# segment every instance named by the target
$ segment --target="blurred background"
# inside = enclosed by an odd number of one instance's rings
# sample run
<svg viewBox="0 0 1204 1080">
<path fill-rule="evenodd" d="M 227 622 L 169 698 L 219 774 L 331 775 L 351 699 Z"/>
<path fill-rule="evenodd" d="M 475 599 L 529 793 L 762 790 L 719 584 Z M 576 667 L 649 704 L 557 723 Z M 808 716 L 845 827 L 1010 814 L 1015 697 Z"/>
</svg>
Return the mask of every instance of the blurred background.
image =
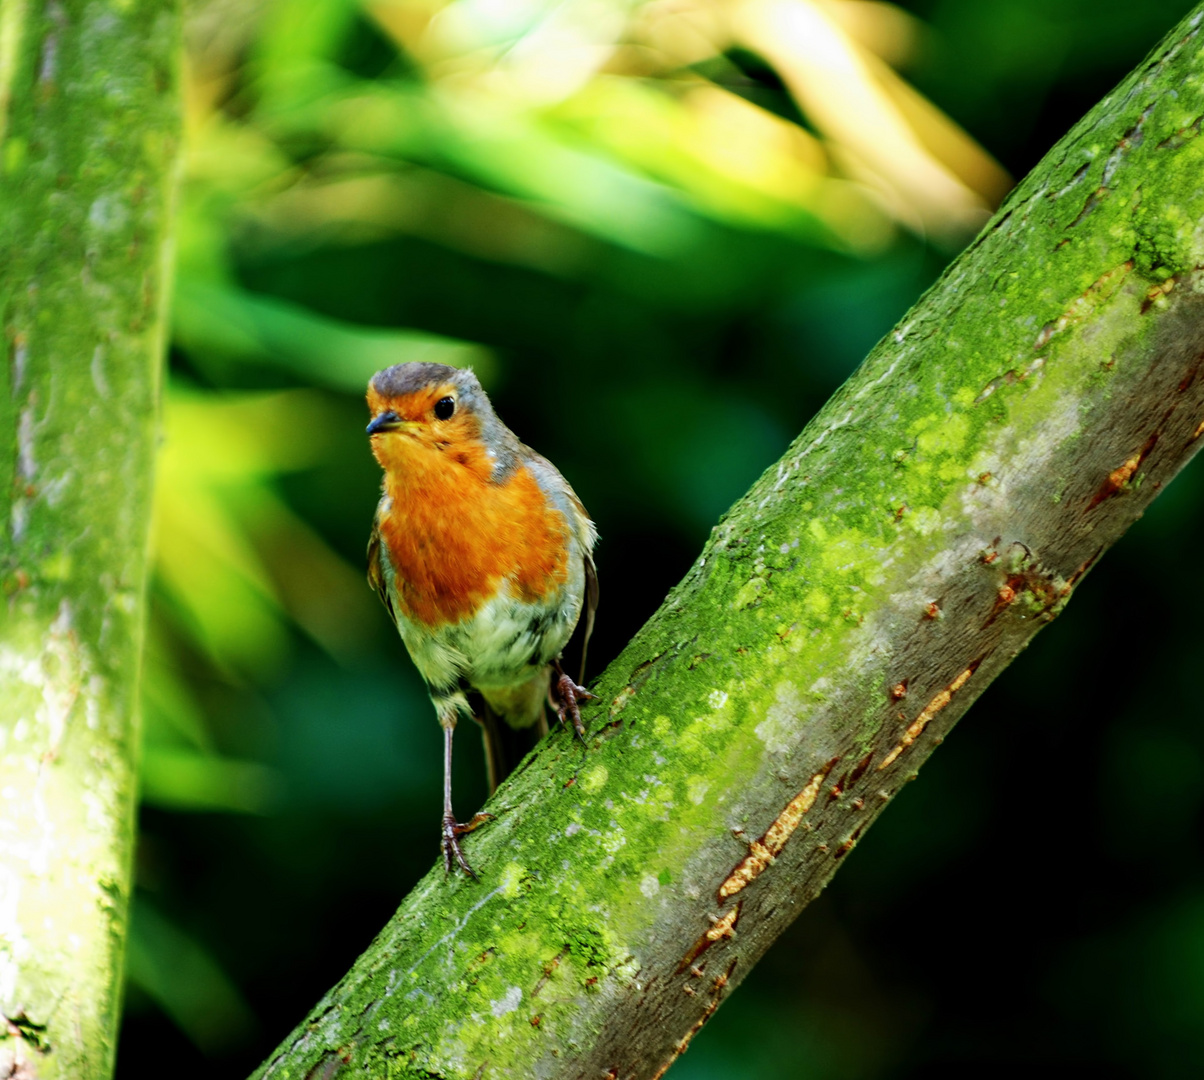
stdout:
<svg viewBox="0 0 1204 1080">
<path fill-rule="evenodd" d="M 599 671 L 684 573 L 718 515 L 752 482 L 980 226 L 1002 196 L 1192 5 L 1111 0 L 449 0 L 193 0 L 186 71 L 188 132 L 145 695 L 145 764 L 126 1018 L 117 1066 L 122 1079 L 246 1075 L 345 971 L 438 854 L 440 734 L 417 676 L 365 577 L 363 553 L 380 480 L 364 435 L 364 383 L 377 368 L 414 358 L 474 366 L 508 425 L 562 468 L 600 525 L 603 598 L 591 667 Z M 681 1080 L 991 1077 L 1043 1065 L 1094 1078 L 1180 1076 L 1204 1059 L 1204 732 L 1195 677 L 1204 587 L 1195 559 L 1204 518 L 1204 466 L 1185 474 L 1089 578 L 1067 611 L 995 685 L 672 1071 Z M 461 733 L 456 807 L 467 815 L 486 794 L 475 731 Z"/>
</svg>

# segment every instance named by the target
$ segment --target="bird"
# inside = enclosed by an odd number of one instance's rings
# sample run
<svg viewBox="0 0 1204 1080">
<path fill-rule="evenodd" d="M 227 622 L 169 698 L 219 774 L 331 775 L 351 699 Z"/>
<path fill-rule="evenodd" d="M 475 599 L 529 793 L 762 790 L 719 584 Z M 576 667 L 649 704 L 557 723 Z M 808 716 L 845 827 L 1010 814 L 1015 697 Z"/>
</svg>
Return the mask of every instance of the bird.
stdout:
<svg viewBox="0 0 1204 1080">
<path fill-rule="evenodd" d="M 562 727 L 571 722 L 579 741 L 586 742 L 580 704 L 596 697 L 564 671 L 560 656 L 585 612 L 581 673 L 598 602 L 598 581 L 593 552 L 599 533 L 578 496 L 552 463 L 521 442 L 500 419 L 472 369 L 412 361 L 377 371 L 367 387 L 369 445 L 384 474 L 367 550 L 368 581 L 378 593 L 425 684 L 445 738 L 441 850 L 447 874 L 456 866 L 476 880 L 458 839 L 490 818 L 481 812 L 465 823 L 457 822 L 451 805 L 452 736 L 459 718 L 475 719 L 483 728 L 491 791 L 505 775 L 498 717 L 511 728 L 547 730 L 545 701 L 554 706 Z M 480 715 L 475 712 L 469 694 L 480 701 Z"/>
</svg>

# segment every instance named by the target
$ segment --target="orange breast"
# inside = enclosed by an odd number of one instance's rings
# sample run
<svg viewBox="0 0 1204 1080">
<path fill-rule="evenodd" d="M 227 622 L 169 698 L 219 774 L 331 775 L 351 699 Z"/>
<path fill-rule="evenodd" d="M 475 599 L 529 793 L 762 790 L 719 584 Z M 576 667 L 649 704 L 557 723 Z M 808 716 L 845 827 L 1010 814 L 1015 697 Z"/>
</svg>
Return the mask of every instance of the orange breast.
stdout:
<svg viewBox="0 0 1204 1080">
<path fill-rule="evenodd" d="M 539 601 L 567 581 L 569 531 L 564 516 L 549 503 L 529 469 L 520 465 L 502 485 L 490 483 L 484 461 L 465 461 L 465 455 L 417 447 L 386 469 L 386 489 L 393 506 L 380 522 L 380 532 L 395 573 L 395 599 L 404 615 L 415 621 L 431 627 L 471 617 L 509 579 L 512 594 L 529 604 Z"/>
</svg>

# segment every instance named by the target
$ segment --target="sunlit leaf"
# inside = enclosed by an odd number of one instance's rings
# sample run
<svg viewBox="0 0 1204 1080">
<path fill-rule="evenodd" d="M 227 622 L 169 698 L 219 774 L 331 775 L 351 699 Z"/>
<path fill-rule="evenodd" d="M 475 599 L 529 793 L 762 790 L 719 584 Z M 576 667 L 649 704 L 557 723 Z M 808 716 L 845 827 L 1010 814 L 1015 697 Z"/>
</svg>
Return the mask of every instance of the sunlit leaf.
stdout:
<svg viewBox="0 0 1204 1080">
<path fill-rule="evenodd" d="M 419 236 L 482 259 L 531 267 L 559 276 L 572 276 L 587 258 L 593 241 L 569 226 L 548 219 L 534 205 L 487 190 L 450 175 L 423 167 L 391 168 L 392 163 L 373 158 L 374 170 L 365 173 L 361 156 L 331 154 L 327 159 L 328 175 L 311 177 L 255 203 L 250 209 L 260 223 L 280 238 L 300 237 L 337 246 L 370 243 L 399 233 Z M 494 374 L 494 367 L 475 354 L 469 363 L 486 384 Z M 348 172 L 345 176 L 337 166 L 348 161 Z"/>
<path fill-rule="evenodd" d="M 379 0 L 366 5 L 377 22 L 423 64 L 428 80 L 411 115 L 362 119 L 399 134 L 390 152 L 465 172 L 466 176 L 524 197 L 546 200 L 549 213 L 568 202 L 488 160 L 507 156 L 503 141 L 494 149 L 455 116 L 457 102 L 488 118 L 491 128 L 514 131 L 520 116 L 535 122 L 549 106 L 565 106 L 583 124 L 579 148 L 606 149 L 622 161 L 692 196 L 698 209 L 721 219 L 762 227 L 776 215 L 778 226 L 791 224 L 765 195 L 806 208 L 835 228 L 839 246 L 873 246 L 883 240 L 882 228 L 858 231 L 864 199 L 845 191 L 832 200 L 816 183 L 789 181 L 790 193 L 763 184 L 784 177 L 781 133 L 747 112 L 738 128 L 723 124 L 690 140 L 651 93 L 636 107 L 641 77 L 679 80 L 684 65 L 696 65 L 739 43 L 771 62 L 808 118 L 832 144 L 836 170 L 867 184 L 890 213 L 913 228 L 952 237 L 967 235 L 1011 182 L 975 142 L 886 66 L 909 58 L 920 32 L 917 19 L 893 5 L 872 0 L 660 0 L 642 5 L 613 0 L 529 1 L 498 6 L 479 0 L 412 5 Z M 742 173 L 723 168 L 723 151 L 750 164 Z M 588 229 L 592 218 L 578 210 L 569 220 Z M 383 147 L 360 130 L 355 145 Z M 833 239 L 821 228 L 810 239 L 824 246 Z M 673 127 L 659 146 L 654 133 L 668 124 Z M 458 135 L 471 139 L 471 151 L 455 147 Z M 417 144 L 436 142 L 444 158 Z M 694 157 L 694 172 L 673 157 Z M 423 138 L 417 128 L 425 125 L 436 132 Z M 751 205 L 753 191 L 763 195 L 760 206 Z M 420 115 L 436 103 L 441 113 Z M 535 158 L 541 170 L 554 160 Z"/>
<path fill-rule="evenodd" d="M 622 37 L 633 4 L 611 0 L 516 0 L 500 5 L 487 0 L 455 0 L 432 19 L 421 42 L 424 61 L 433 76 L 464 84 L 472 83 L 477 91 L 536 107 L 561 101 L 584 86 L 608 61 Z"/>
<path fill-rule="evenodd" d="M 699 236 L 698 222 L 674 190 L 638 175 L 587 144 L 556 137 L 535 116 L 489 98 L 378 84 L 327 104 L 320 119 L 326 133 L 345 148 L 444 168 L 494 189 L 533 202 L 543 213 L 607 240 L 647 254 L 667 257 L 685 254 Z"/>
<path fill-rule="evenodd" d="M 827 157 L 820 143 L 801 128 L 701 79 L 681 80 L 672 95 L 651 81 L 610 77 L 595 79 L 587 89 L 559 108 L 553 116 L 648 174 L 689 194 L 694 204 L 710 216 L 744 226 L 792 232 L 819 246 L 875 248 L 890 239 L 891 226 L 870 199 L 856 186 L 829 177 Z"/>
<path fill-rule="evenodd" d="M 157 475 L 155 529 L 156 572 L 179 620 L 214 661 L 231 670 L 268 672 L 280 662 L 287 648 L 283 609 L 272 580 L 246 530 L 240 507 L 254 504 L 267 493 L 262 479 L 287 469 L 304 467 L 323 452 L 325 427 L 319 399 L 310 391 L 209 398 L 177 391 L 168 396 L 164 444 Z"/>
<path fill-rule="evenodd" d="M 844 166 L 871 183 L 876 181 L 895 215 L 920 230 L 963 237 L 985 220 L 989 209 L 986 199 L 970 188 L 928 150 L 874 75 L 877 68 L 864 51 L 827 12 L 826 6 L 807 0 L 744 0 L 735 9 L 733 25 L 737 38 L 772 62 L 805 114 L 838 147 Z"/>
<path fill-rule="evenodd" d="M 143 802 L 169 809 L 192 811 L 220 811 L 250 813 L 268 813 L 279 801 L 282 794 L 282 780 L 276 770 L 257 762 L 235 760 L 188 749 L 166 747 L 148 742 L 143 752 L 141 797 Z"/>
<path fill-rule="evenodd" d="M 916 16 L 896 5 L 878 0 L 826 0 L 822 9 L 860 46 L 895 68 L 913 59 L 925 34 L 925 27 Z"/>
<path fill-rule="evenodd" d="M 191 352 L 202 356 L 207 353 L 268 363 L 286 368 L 308 382 L 358 394 L 363 393 L 372 374 L 394 364 L 415 361 L 441 363 L 458 367 L 471 366 L 488 381 L 492 358 L 488 350 L 479 345 L 414 331 L 373 329 L 329 319 L 285 301 L 209 282 L 180 278 L 172 311 L 176 340 Z"/>
<path fill-rule="evenodd" d="M 273 581 L 277 598 L 294 623 L 331 656 L 346 666 L 355 667 L 372 647 L 373 621 L 379 614 L 379 602 L 367 585 L 363 568 L 350 566 L 300 517 L 274 494 L 264 493 L 243 508 L 243 524 L 254 537 Z"/>
</svg>

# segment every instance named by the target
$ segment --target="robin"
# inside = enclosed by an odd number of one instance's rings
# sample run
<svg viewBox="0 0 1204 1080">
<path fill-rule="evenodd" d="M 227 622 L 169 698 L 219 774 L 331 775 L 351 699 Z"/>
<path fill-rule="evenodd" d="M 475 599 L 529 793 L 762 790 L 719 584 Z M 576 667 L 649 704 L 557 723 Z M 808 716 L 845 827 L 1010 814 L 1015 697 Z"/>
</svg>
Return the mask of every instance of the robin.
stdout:
<svg viewBox="0 0 1204 1080">
<path fill-rule="evenodd" d="M 592 630 L 599 589 L 592 554 L 597 537 L 595 526 L 571 487 L 549 461 L 526 446 L 501 422 L 472 371 L 431 363 L 404 363 L 379 371 L 370 381 L 367 394 L 371 450 L 385 473 L 367 553 L 369 582 L 379 594 L 426 685 L 444 735 L 444 799 L 441 848 L 448 873 L 455 864 L 475 879 L 458 839 L 488 818 L 480 813 L 464 825 L 454 819 L 451 797 L 452 734 L 461 715 L 478 721 L 483 727 L 491 789 L 505 776 L 497 718 L 513 728 L 546 730 L 545 700 L 553 704 L 562 725 L 571 721 L 579 739 L 585 741 L 579 703 L 595 697 L 562 670 L 561 654 L 585 610 L 584 643 Z M 467 696 L 474 690 L 483 702 L 477 717 Z"/>
</svg>

